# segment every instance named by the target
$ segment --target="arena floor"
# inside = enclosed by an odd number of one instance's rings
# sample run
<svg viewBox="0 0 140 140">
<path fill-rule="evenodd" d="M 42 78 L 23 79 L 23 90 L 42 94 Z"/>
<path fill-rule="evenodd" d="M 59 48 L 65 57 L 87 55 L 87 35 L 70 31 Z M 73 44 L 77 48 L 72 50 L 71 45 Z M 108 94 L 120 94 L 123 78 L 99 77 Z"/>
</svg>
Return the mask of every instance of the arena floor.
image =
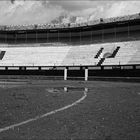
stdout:
<svg viewBox="0 0 140 140">
<path fill-rule="evenodd" d="M 59 139 L 57 140 L 69 139 L 73 140 L 74 139 L 85 140 L 89 139 L 94 140 L 140 140 L 140 83 L 111 82 L 95 81 L 83 82 L 85 81 L 70 81 L 36 80 L 1 80 L 0 83 L 0 140 L 42 140 Z"/>
</svg>

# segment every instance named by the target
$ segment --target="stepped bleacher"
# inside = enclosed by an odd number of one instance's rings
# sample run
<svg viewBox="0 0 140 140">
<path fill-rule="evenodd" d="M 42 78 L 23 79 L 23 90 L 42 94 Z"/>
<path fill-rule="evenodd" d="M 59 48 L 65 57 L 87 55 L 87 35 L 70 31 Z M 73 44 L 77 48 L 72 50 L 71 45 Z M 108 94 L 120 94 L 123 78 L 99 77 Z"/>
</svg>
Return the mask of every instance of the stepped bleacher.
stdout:
<svg viewBox="0 0 140 140">
<path fill-rule="evenodd" d="M 132 41 L 130 42 L 107 43 L 105 45 L 104 43 L 100 44 L 84 45 L 71 46 L 61 47 L 62 46 L 53 47 L 49 46 L 45 47 L 28 47 L 28 43 L 26 47 L 19 47 L 15 45 L 13 46 L 15 47 L 0 47 L 1 53 L 0 58 L 1 58 L 0 62 L 0 66 L 52 66 L 87 66 L 94 65 L 92 66 L 101 65 L 121 65 L 136 64 L 140 64 L 140 49 L 139 44 L 140 46 L 140 41 Z M 102 51 L 99 55 L 99 52 L 102 48 Z M 97 59 L 94 57 L 98 55 Z"/>
<path fill-rule="evenodd" d="M 127 42 L 121 43 L 117 43 L 120 48 L 118 52 L 115 57 L 116 58 L 111 58 L 105 59 L 104 63 L 101 65 L 127 65 L 136 64 L 140 64 L 140 56 L 139 54 L 140 50 L 140 46 L 139 48 L 140 42 L 138 41 L 135 41 L 131 42 Z"/>
</svg>

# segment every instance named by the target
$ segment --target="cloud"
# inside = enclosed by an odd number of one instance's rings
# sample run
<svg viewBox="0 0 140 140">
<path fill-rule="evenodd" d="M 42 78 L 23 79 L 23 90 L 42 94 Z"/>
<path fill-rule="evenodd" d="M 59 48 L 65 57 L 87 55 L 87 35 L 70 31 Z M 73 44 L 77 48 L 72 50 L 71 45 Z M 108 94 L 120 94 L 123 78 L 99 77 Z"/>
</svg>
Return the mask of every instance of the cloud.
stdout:
<svg viewBox="0 0 140 140">
<path fill-rule="evenodd" d="M 10 3 L 9 1 L 5 2 L 0 2 L 0 18 L 3 20 L 0 20 L 0 24 L 25 24 L 42 23 L 46 23 L 54 19 L 60 15 L 63 11 L 63 9 L 59 6 L 45 5 L 45 6 L 39 1 L 25 1 L 19 0 L 21 1 L 15 1 L 14 4 Z"/>
<path fill-rule="evenodd" d="M 140 12 L 140 7 L 139 9 L 140 5 L 140 1 L 121 1 L 117 2 L 111 5 L 111 8 L 110 6 L 109 10 L 106 11 L 106 15 L 104 16 L 109 17 L 113 17 L 127 15 L 138 13 Z"/>
<path fill-rule="evenodd" d="M 77 22 L 81 22 L 89 20 L 93 20 L 99 18 L 105 18 L 124 15 L 137 13 L 140 12 L 139 8 L 140 6 L 140 2 L 138 1 L 107 1 L 81 0 L 11 0 L 7 1 L 0 1 L 0 24 L 33 24 L 40 23 L 38 24 L 48 23 L 52 21 L 53 20 L 57 19 L 63 15 L 65 19 L 61 22 L 65 21 L 69 22 L 71 18 L 72 17 L 76 17 L 75 20 Z"/>
</svg>

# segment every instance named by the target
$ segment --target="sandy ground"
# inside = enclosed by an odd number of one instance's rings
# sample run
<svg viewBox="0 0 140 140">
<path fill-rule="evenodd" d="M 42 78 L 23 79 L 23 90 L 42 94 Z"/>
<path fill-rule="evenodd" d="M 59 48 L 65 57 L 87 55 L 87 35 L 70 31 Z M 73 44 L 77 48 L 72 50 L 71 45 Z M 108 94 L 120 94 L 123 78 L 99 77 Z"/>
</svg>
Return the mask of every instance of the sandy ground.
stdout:
<svg viewBox="0 0 140 140">
<path fill-rule="evenodd" d="M 0 140 L 23 140 L 30 139 L 35 140 L 64 139 L 75 139 L 110 140 L 140 140 L 140 83 L 109 82 L 103 82 L 93 81 L 89 82 L 77 81 L 67 81 L 27 80 L 19 81 L 0 81 L 0 129 L 27 120 L 36 116 L 41 115 L 54 110 L 71 104 L 82 97 L 84 92 L 85 88 L 88 88 L 87 97 L 81 102 L 75 106 L 72 107 L 65 110 L 37 120 L 6 131 L 0 132 Z"/>
</svg>

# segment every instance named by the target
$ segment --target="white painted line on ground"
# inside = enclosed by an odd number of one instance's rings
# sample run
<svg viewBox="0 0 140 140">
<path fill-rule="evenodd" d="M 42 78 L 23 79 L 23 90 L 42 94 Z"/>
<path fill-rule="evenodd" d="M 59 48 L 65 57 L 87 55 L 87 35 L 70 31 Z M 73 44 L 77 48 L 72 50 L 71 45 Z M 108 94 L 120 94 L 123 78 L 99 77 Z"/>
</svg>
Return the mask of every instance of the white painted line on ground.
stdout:
<svg viewBox="0 0 140 140">
<path fill-rule="evenodd" d="M 50 112 L 43 114 L 44 115 L 39 115 L 35 117 L 22 122 L 11 125 L 3 128 L 0 128 L 0 133 L 6 131 L 10 129 L 14 129 L 16 127 L 22 126 L 23 125 L 37 120 L 48 116 L 54 114 L 58 112 L 63 111 L 76 105 L 82 101 L 87 97 L 87 92 L 88 92 L 87 88 L 85 88 L 84 95 L 79 99 L 73 103 L 64 107 L 60 108 Z"/>
</svg>

